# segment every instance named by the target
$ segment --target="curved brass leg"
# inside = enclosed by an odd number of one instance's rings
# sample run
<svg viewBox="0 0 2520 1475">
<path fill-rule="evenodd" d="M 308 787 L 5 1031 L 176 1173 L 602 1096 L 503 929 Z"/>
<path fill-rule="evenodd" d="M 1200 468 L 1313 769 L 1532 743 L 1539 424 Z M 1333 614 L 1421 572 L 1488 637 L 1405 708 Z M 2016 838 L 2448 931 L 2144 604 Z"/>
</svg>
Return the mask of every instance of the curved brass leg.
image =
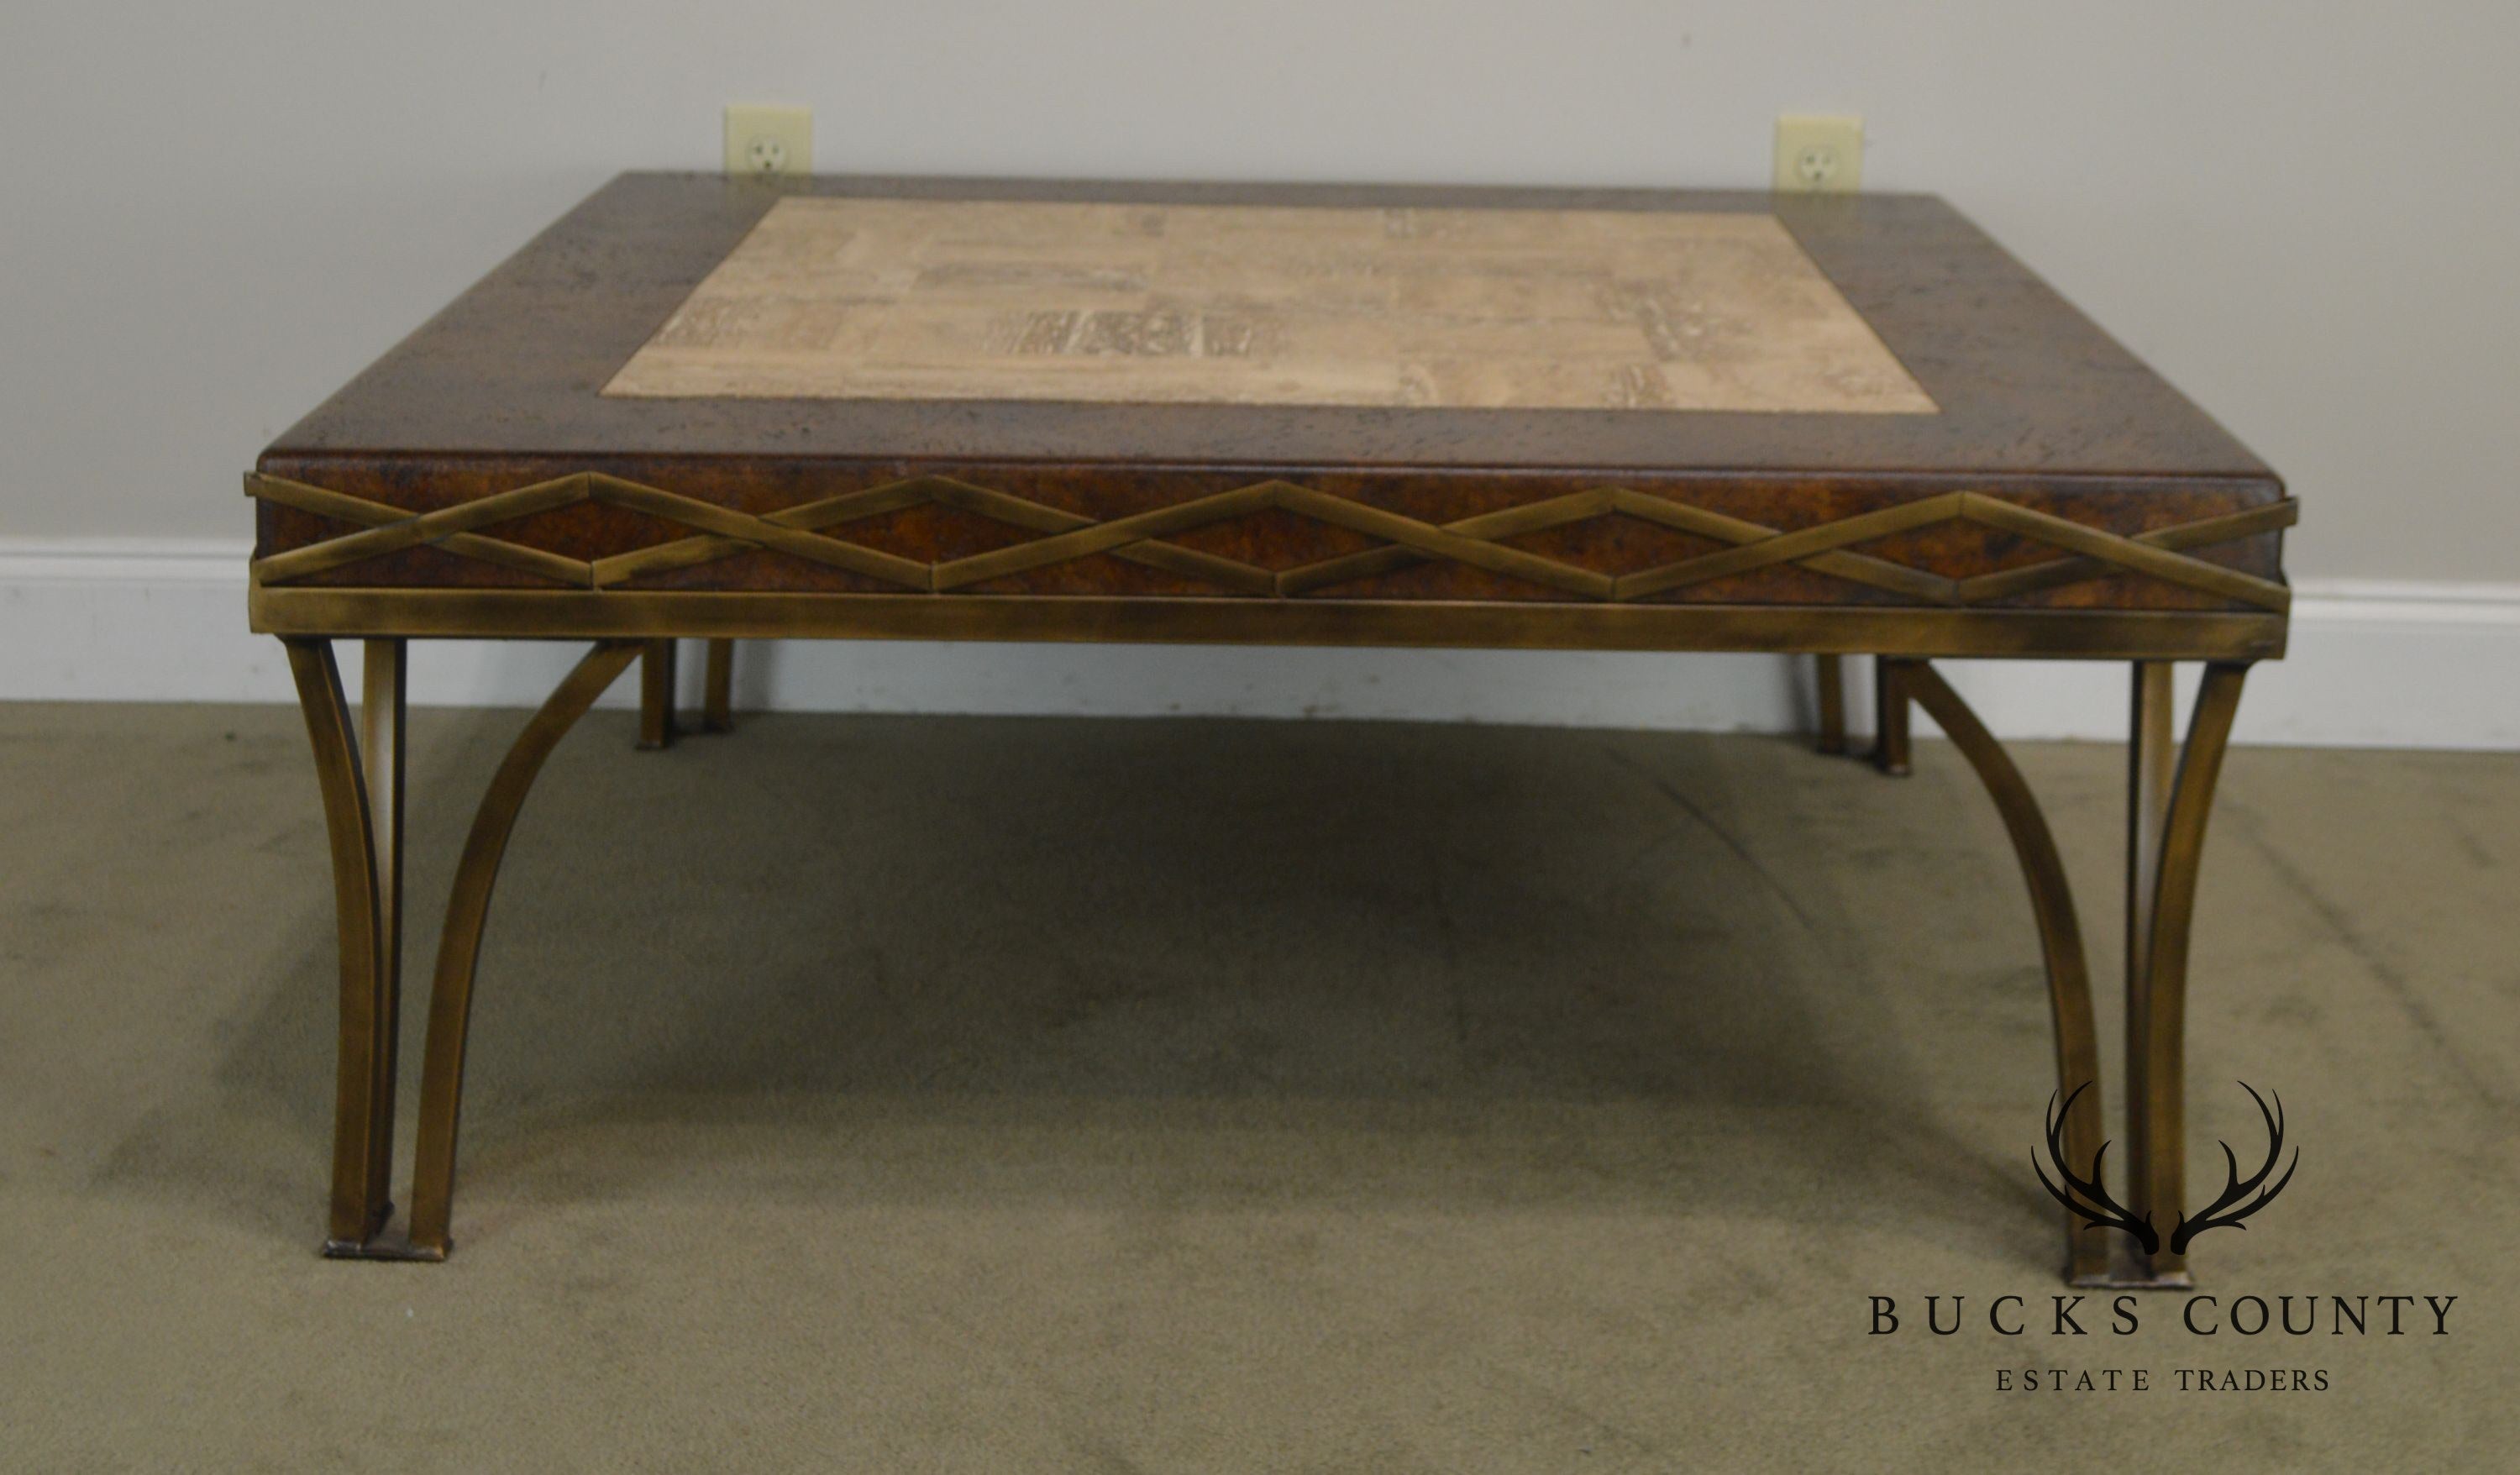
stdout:
<svg viewBox="0 0 2520 1475">
<path fill-rule="evenodd" d="M 364 641 L 360 750 L 365 773 L 378 898 L 379 979 L 376 990 L 375 1061 L 371 1072 L 373 1198 L 388 1212 L 400 1008 L 402 930 L 407 646 L 400 638 Z"/>
<path fill-rule="evenodd" d="M 535 776 L 558 741 L 602 693 L 643 651 L 638 642 L 608 642 L 592 648 L 529 722 L 494 777 L 482 800 L 457 869 L 435 970 L 429 1007 L 409 1235 L 414 1255 L 441 1259 L 450 1247 L 449 1227 L 462 1076 L 475 965 L 497 871 L 510 833 Z"/>
<path fill-rule="evenodd" d="M 1843 657 L 1835 654 L 1822 653 L 1815 656 L 1818 729 L 1815 741 L 1815 751 L 1826 755 L 1842 755 L 1847 750 L 1844 694 Z"/>
<path fill-rule="evenodd" d="M 655 750 L 670 746 L 677 735 L 676 713 L 678 643 L 670 638 L 647 641 L 643 654 L 641 716 L 637 747 L 642 750 Z"/>
<path fill-rule="evenodd" d="M 2147 1195 L 2148 1156 L 2140 1122 L 2149 1089 L 2150 991 L 2149 972 L 2153 908 L 2161 850 L 2179 750 L 2174 724 L 2174 665 L 2150 660 L 2133 664 L 2130 708 L 2127 871 L 2124 944 L 2125 989 L 2125 1075 L 2130 1128 L 2125 1160 L 2130 1202 L 2139 1218 Z"/>
<path fill-rule="evenodd" d="M 2184 1204 L 2183 1041 L 2187 961 L 2195 894 L 2207 823 L 2247 668 L 2246 664 L 2209 664 L 2195 703 L 2162 828 L 2148 906 L 2148 945 L 2139 1008 L 2141 1013 L 2140 1062 L 2131 1077 L 2142 1083 L 2130 1101 L 2130 1121 L 2142 1172 L 2133 1184 L 2133 1208 L 2166 1229 L 2179 1221 Z M 2147 1278 L 2156 1284 L 2190 1284 L 2184 1258 L 2165 1248 L 2148 1257 Z"/>
<path fill-rule="evenodd" d="M 711 639 L 705 643 L 702 729 L 712 733 L 732 732 L 732 656 L 734 642 L 730 639 Z"/>
<path fill-rule="evenodd" d="M 1920 661 L 1884 661 L 1884 678 L 1898 683 L 1902 702 L 1912 699 L 1931 715 L 1975 770 L 2002 817 L 2027 883 L 2043 951 L 2050 1000 L 2059 1097 L 2071 1101 L 2062 1136 L 2068 1160 L 2078 1165 L 2092 1162 L 2098 1149 L 2101 1116 L 2095 1028 L 2085 952 L 2071 894 L 2054 839 L 2023 777 L 1988 730 L 1932 667 Z M 2068 1274 L 2076 1283 L 2105 1284 L 2109 1276 L 2110 1247 L 2105 1236 L 2067 1214 Z"/>
<path fill-rule="evenodd" d="M 1875 656 L 1876 742 L 1872 757 L 1875 767 L 1886 776 L 1903 777 L 1911 773 L 1911 756 L 1909 697 L 1903 687 L 1903 672 L 1920 663 Z"/>
<path fill-rule="evenodd" d="M 285 643 L 307 726 L 323 796 L 335 883 L 340 983 L 332 1184 L 326 1250 L 332 1254 L 352 1254 L 378 1233 L 390 1214 L 389 1180 L 392 1117 L 392 1058 L 395 1018 L 368 776 L 363 771 L 341 684 L 329 641 L 292 638 Z M 395 717 L 400 706 L 398 645 L 392 669 Z M 372 736 L 382 714 L 370 713 Z M 372 673 L 369 691 L 373 698 L 379 683 Z"/>
</svg>

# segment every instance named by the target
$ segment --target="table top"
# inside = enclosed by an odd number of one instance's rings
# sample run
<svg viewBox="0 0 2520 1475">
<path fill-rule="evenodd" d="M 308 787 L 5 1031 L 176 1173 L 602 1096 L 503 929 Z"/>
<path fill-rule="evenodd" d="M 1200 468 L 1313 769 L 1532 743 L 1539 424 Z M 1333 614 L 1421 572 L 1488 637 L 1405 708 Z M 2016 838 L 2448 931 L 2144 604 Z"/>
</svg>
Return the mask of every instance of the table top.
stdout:
<svg viewBox="0 0 2520 1475">
<path fill-rule="evenodd" d="M 362 453 L 788 455 L 967 461 L 1139 460 L 1301 468 L 1426 466 L 2271 477 L 2264 464 L 1954 209 L 1932 196 L 1779 196 L 1734 192 L 1060 182 L 821 176 L 774 185 L 703 174 L 621 175 L 575 208 L 272 444 L 274 458 Z M 1186 288 L 1328 318 L 1341 283 L 1369 288 L 1351 313 L 1375 341 L 1328 343 L 1316 363 L 1393 362 L 1392 335 L 1414 322 L 1544 315 L 1553 274 L 1574 323 L 1605 327 L 1629 317 L 1632 340 L 1596 352 L 1669 376 L 1721 369 L 1728 352 L 1789 358 L 1800 344 L 1761 343 L 1762 332 L 1803 327 L 1884 383 L 1829 402 L 1761 393 L 1755 373 L 1663 409 L 1647 393 L 1572 408 L 1588 391 L 1552 390 L 1546 405 L 1430 382 L 1426 403 L 1396 415 L 1385 401 L 1164 392 L 1160 404 L 1117 403 L 1071 373 L 1064 400 L 990 378 L 1009 359 L 1092 359 L 1091 344 L 1070 336 L 1061 355 L 1029 354 L 1021 337 L 943 359 L 952 382 L 899 382 L 848 397 L 785 386 L 734 390 L 664 374 L 677 332 L 760 346 L 781 336 L 781 325 L 707 325 L 715 300 L 742 305 L 749 261 L 876 214 L 932 225 L 965 210 L 997 229 L 1009 215 L 984 201 L 1220 235 L 1238 211 L 1257 211 L 1252 237 L 1290 217 L 1300 244 L 1203 264 L 1179 248 L 1152 263 L 1107 240 L 1079 254 L 1067 240 L 959 243 L 929 259 L 908 232 L 884 244 L 912 267 L 912 298 L 963 278 L 965 300 L 982 299 L 979 265 L 1010 265 L 1009 306 L 1146 312 L 1183 270 Z M 1497 244 L 1409 242 L 1411 223 L 1482 230 Z M 1446 257 L 1490 259 L 1486 273 L 1413 274 Z M 1138 276 L 1101 281 L 1078 257 L 1138 266 Z M 1629 252 L 1668 245 L 1670 256 L 1628 270 Z M 1481 357 L 1476 327 L 1461 326 L 1454 348 Z M 1572 219 L 1598 235 L 1570 244 L 1558 229 Z M 1523 300 L 1498 303 L 1498 286 L 1519 281 Z M 1325 235 L 1373 238 L 1344 251 Z M 1623 284 L 1639 301 L 1603 303 Z M 1806 365 L 1805 383 L 1840 369 Z M 1764 267 L 1792 282 L 1746 280 Z M 1414 284 L 1433 299 L 1399 302 Z M 1456 287 L 1478 300 L 1441 301 Z"/>
<path fill-rule="evenodd" d="M 664 594 L 901 597 L 1622 606 L 1615 644 L 1722 644 L 1636 616 L 1637 607 L 2247 614 L 2252 650 L 2280 648 L 2280 533 L 2293 509 L 2269 468 L 1944 202 L 1920 196 L 843 178 L 769 181 L 629 173 L 601 189 L 277 440 L 258 461 L 257 623 L 280 629 L 268 592 L 311 622 L 352 610 L 316 590 L 547 591 L 555 601 L 472 605 L 481 622 L 545 621 L 571 595 L 570 631 L 629 618 L 663 629 Z M 1462 644 L 1526 643 L 1463 616 Z M 1267 617 L 1240 613 L 1229 639 L 1269 639 Z M 949 619 L 938 598 L 879 622 Z M 1867 648 L 1895 646 L 1868 617 Z M 1003 608 L 981 623 L 1024 634 Z M 1055 626 L 1081 606 L 1035 609 Z"/>
</svg>

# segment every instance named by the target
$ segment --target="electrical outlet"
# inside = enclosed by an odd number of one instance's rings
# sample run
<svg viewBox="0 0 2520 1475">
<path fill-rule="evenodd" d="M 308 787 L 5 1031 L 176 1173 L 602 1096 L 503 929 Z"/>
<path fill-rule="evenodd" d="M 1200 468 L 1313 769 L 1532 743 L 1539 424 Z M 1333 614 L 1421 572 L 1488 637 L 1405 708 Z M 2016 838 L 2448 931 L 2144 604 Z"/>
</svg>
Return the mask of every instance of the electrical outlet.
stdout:
<svg viewBox="0 0 2520 1475">
<path fill-rule="evenodd" d="M 1860 189 L 1863 158 L 1863 121 L 1853 115 L 1782 115 L 1778 118 L 1775 141 L 1774 189 L 1780 193 L 1851 193 Z"/>
<path fill-rule="evenodd" d="M 729 105 L 724 112 L 724 142 L 725 171 L 732 175 L 785 175 L 811 173 L 811 114 L 810 108 L 769 105 Z"/>
</svg>

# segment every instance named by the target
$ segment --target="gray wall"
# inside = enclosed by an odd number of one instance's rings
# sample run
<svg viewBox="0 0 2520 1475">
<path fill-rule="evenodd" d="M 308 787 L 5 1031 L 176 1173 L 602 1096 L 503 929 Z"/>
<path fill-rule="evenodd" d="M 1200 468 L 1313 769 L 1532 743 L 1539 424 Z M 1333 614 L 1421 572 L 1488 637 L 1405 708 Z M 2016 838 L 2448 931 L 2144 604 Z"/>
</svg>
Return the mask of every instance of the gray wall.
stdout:
<svg viewBox="0 0 2520 1475">
<path fill-rule="evenodd" d="M 1289 0 L 1244 6 L 1084 0 L 1053 5 L 731 0 L 698 3 L 11 3 L 0 67 L 0 536 L 226 537 L 248 527 L 236 476 L 263 441 L 566 205 L 619 167 L 715 167 L 719 105 L 740 97 L 811 103 L 824 169 L 1733 185 L 1764 183 L 1771 119 L 1779 111 L 1861 111 L 1870 125 L 1868 183 L 1951 197 L 2287 472 L 2310 508 L 2291 563 L 2314 577 L 2512 579 L 2520 440 L 2520 202 L 2506 87 L 2520 18 L 2509 0 L 1858 4 Z"/>
</svg>

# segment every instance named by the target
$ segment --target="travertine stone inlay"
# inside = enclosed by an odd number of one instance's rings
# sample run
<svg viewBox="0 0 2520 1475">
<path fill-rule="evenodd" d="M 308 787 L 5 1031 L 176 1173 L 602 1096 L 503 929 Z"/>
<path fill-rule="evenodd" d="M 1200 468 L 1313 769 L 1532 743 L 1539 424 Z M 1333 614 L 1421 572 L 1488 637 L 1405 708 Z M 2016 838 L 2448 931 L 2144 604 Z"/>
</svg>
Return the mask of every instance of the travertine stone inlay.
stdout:
<svg viewBox="0 0 2520 1475">
<path fill-rule="evenodd" d="M 978 400 L 1933 414 L 1936 406 L 1775 218 L 1761 213 L 1163 205 L 792 198 L 780 201 L 603 391 L 614 396 Z"/>
</svg>

